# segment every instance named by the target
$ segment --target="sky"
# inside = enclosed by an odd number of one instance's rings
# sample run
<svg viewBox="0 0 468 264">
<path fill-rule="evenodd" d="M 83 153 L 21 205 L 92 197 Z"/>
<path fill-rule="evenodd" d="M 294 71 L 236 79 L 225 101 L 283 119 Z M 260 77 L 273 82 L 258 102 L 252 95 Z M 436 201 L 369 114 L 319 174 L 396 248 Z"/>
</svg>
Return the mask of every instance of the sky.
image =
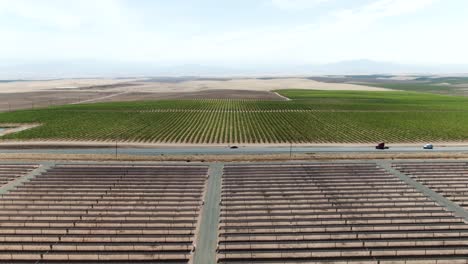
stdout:
<svg viewBox="0 0 468 264">
<path fill-rule="evenodd" d="M 6 0 L 0 0 L 0 60 L 4 63 L 29 63 L 55 61 L 87 60 L 178 65 L 192 64 L 229 66 L 282 64 L 287 65 L 317 64 L 360 59 L 410 64 L 468 64 L 468 35 L 465 31 L 468 27 L 468 1 L 464 0 L 234 0 Z"/>
</svg>

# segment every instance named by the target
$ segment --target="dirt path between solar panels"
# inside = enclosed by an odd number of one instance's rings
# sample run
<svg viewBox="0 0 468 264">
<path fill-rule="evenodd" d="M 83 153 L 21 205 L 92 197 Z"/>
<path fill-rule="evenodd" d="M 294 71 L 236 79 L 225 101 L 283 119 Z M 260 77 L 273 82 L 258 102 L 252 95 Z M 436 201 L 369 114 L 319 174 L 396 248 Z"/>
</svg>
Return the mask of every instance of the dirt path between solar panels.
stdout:
<svg viewBox="0 0 468 264">
<path fill-rule="evenodd" d="M 193 263 L 196 264 L 212 263 L 216 258 L 216 253 L 218 233 L 218 224 L 220 209 L 219 203 L 221 195 L 221 181 L 224 163 L 212 163 L 209 168 L 209 175 L 203 208 L 201 214 L 200 228 L 196 240 L 197 247 L 194 256 Z"/>
</svg>

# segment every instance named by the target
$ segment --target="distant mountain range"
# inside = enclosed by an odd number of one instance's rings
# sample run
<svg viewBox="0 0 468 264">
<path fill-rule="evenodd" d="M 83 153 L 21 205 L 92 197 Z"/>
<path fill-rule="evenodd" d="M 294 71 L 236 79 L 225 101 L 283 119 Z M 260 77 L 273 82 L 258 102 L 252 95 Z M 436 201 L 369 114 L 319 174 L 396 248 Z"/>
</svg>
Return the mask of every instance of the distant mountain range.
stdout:
<svg viewBox="0 0 468 264">
<path fill-rule="evenodd" d="M 366 60 L 352 60 L 326 64 L 304 65 L 285 65 L 275 64 L 256 66 L 232 66 L 234 67 L 190 64 L 168 66 L 152 63 L 132 63 L 101 61 L 84 61 L 58 61 L 38 63 L 0 63 L 0 80 L 17 79 L 75 78 L 108 77 L 137 77 L 160 76 L 234 76 L 289 75 L 347 75 L 352 74 L 356 75 L 379 74 L 418 74 L 423 75 L 438 74 L 453 75 L 468 74 L 468 65 L 412 65 Z"/>
</svg>

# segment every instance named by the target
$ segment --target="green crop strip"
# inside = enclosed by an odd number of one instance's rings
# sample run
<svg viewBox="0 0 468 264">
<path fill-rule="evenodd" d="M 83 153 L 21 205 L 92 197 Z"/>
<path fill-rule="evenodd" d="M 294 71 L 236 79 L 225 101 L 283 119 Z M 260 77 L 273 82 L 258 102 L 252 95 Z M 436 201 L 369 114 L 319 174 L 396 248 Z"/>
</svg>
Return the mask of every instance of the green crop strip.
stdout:
<svg viewBox="0 0 468 264">
<path fill-rule="evenodd" d="M 219 100 L 170 100 L 139 102 L 123 102 L 69 105 L 32 110 L 0 113 L 0 123 L 41 123 L 39 127 L 2 137 L 1 140 L 83 140 L 174 143 L 218 143 L 222 144 L 253 143 L 367 143 L 381 141 L 391 142 L 468 141 L 468 98 L 411 92 L 371 92 L 337 91 L 281 90 L 279 93 L 292 99 L 291 101 Z"/>
</svg>

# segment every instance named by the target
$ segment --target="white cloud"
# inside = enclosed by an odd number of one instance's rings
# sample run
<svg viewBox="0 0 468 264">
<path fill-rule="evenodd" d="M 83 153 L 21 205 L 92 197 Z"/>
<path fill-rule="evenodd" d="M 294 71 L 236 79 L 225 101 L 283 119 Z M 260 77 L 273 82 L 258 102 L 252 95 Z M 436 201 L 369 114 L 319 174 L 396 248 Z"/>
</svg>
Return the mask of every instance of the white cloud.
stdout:
<svg viewBox="0 0 468 264">
<path fill-rule="evenodd" d="M 200 32 L 185 31 L 181 28 L 172 27 L 172 22 L 163 18 L 147 25 L 132 14 L 122 1 L 103 0 L 61 1 L 43 0 L 39 1 L 15 0 L 10 1 L 0 0 L 0 18 L 6 11 L 57 29 L 59 31 L 33 32 L 21 31 L 21 29 L 0 25 L 0 33 L 2 40 L 0 56 L 22 56 L 26 58 L 87 58 L 181 64 L 202 63 L 250 64 L 287 63 L 311 63 L 362 58 L 390 60 L 397 57 L 409 59 L 426 56 L 414 51 L 423 43 L 425 51 L 435 47 L 436 40 L 429 41 L 414 36 L 413 32 L 421 31 L 418 25 L 413 25 L 411 29 L 394 26 L 398 16 L 411 15 L 428 7 L 437 0 L 384 0 L 372 1 L 353 8 L 341 10 L 330 10 L 311 16 L 310 20 L 301 19 L 310 24 L 289 24 L 273 23 L 269 26 L 253 23 L 248 26 L 234 27 L 230 30 L 214 29 L 203 21 L 198 21 L 187 15 L 187 23 L 200 23 Z M 298 0 L 294 1 L 278 0 L 267 0 L 281 8 L 305 8 L 315 6 L 327 0 Z M 458 60 L 462 60 L 464 42 L 458 39 L 456 48 L 461 55 L 451 56 Z M 431 37 L 435 35 L 451 38 L 452 33 L 440 34 L 426 34 Z M 451 32 L 463 29 L 463 24 L 457 25 Z M 441 46 L 449 46 L 441 38 L 437 43 Z M 447 32 L 447 27 L 438 27 L 437 31 Z M 424 17 L 429 23 L 431 17 Z M 398 40 L 404 39 L 407 44 Z"/>
</svg>

